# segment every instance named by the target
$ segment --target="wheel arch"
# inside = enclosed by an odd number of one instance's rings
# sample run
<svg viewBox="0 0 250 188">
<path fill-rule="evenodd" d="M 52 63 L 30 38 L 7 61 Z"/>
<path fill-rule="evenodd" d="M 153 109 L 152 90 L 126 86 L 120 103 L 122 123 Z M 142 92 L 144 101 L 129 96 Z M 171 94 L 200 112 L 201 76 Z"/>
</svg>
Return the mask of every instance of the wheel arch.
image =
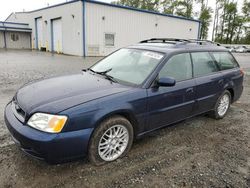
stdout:
<svg viewBox="0 0 250 188">
<path fill-rule="evenodd" d="M 231 104 L 234 100 L 234 89 L 231 87 L 227 88 L 226 90 L 230 92 L 231 98 Z"/>
<path fill-rule="evenodd" d="M 127 119 L 131 124 L 133 128 L 134 136 L 135 138 L 137 134 L 139 129 L 137 128 L 139 128 L 139 124 L 135 116 L 131 111 L 127 110 L 116 110 L 118 111 L 114 111 L 104 115 L 99 118 L 95 125 L 94 129 L 95 129 L 99 126 L 100 126 L 101 123 L 107 119 L 110 118 L 117 116 L 121 116 Z"/>
</svg>

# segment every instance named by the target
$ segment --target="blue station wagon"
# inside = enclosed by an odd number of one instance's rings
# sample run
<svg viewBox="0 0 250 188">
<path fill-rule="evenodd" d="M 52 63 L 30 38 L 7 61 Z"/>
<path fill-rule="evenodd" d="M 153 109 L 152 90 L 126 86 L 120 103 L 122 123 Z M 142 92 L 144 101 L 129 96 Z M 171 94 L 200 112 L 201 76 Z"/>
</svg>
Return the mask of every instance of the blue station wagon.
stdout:
<svg viewBox="0 0 250 188">
<path fill-rule="evenodd" d="M 98 165 L 113 161 L 126 155 L 130 149 L 134 140 L 146 134 L 163 127 L 203 113 L 208 113 L 216 119 L 221 119 L 226 115 L 231 103 L 235 102 L 241 96 L 243 89 L 243 73 L 233 55 L 225 48 L 211 42 L 198 40 L 170 39 L 163 39 L 157 38 L 143 41 L 138 44 L 121 49 L 106 57 L 88 69 L 76 74 L 45 79 L 27 84 L 19 89 L 13 98 L 7 105 L 5 111 L 5 122 L 14 140 L 24 152 L 36 158 L 45 160 L 50 163 L 64 162 L 75 158 L 88 157 L 93 164 Z"/>
</svg>

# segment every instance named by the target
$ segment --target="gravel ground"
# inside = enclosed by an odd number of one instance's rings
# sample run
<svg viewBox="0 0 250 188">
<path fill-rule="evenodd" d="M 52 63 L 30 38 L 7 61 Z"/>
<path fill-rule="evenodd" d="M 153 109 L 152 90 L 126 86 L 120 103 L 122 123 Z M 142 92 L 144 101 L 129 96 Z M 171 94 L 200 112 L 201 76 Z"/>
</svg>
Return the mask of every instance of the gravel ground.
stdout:
<svg viewBox="0 0 250 188">
<path fill-rule="evenodd" d="M 76 72 L 91 65 L 99 59 L 97 58 L 86 58 L 58 55 L 52 55 L 48 53 L 24 51 L 0 51 L 0 169 L 0 187 L 108 187 L 250 187 L 250 68 L 250 55 L 242 54 L 234 54 L 246 72 L 245 82 L 244 83 L 245 88 L 241 98 L 237 103 L 233 104 L 228 114 L 224 119 L 219 121 L 203 116 L 196 117 L 166 128 L 162 129 L 135 142 L 128 156 L 115 162 L 99 167 L 92 166 L 85 159 L 65 164 L 51 166 L 43 162 L 35 160 L 24 155 L 13 143 L 4 124 L 3 115 L 4 107 L 14 94 L 19 87 L 28 81 L 50 76 Z"/>
</svg>

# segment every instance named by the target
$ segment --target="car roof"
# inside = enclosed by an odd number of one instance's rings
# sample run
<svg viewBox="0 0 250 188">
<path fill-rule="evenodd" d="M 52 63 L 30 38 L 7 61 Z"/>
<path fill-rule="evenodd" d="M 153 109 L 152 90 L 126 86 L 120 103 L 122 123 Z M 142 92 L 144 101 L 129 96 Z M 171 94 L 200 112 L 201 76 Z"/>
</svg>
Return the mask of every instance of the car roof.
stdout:
<svg viewBox="0 0 250 188">
<path fill-rule="evenodd" d="M 171 53 L 186 52 L 190 52 L 209 51 L 229 51 L 228 49 L 224 47 L 217 43 L 211 42 L 213 41 L 202 40 L 188 39 L 190 40 L 182 39 L 165 39 L 153 38 L 155 39 L 150 39 L 142 41 L 138 44 L 133 45 L 128 47 L 129 48 L 141 49 L 159 52 L 167 54 Z"/>
</svg>

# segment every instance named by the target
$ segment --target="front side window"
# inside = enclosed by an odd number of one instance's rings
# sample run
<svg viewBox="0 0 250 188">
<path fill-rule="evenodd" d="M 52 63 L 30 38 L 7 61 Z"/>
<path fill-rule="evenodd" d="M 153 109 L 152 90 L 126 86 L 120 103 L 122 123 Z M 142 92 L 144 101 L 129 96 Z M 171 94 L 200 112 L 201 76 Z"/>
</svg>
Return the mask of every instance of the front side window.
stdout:
<svg viewBox="0 0 250 188">
<path fill-rule="evenodd" d="M 231 69 L 237 67 L 238 67 L 238 65 L 232 55 L 227 52 L 214 52 L 212 53 L 214 57 L 220 68 L 220 70 L 224 70 Z"/>
<path fill-rule="evenodd" d="M 166 77 L 171 77 L 175 79 L 177 81 L 181 81 L 186 80 L 192 78 L 192 64 L 191 60 L 190 55 L 189 53 L 185 53 L 183 54 L 179 54 L 172 57 L 167 62 L 162 69 L 159 74 L 159 78 Z"/>
<path fill-rule="evenodd" d="M 124 82 L 135 85 L 139 85 L 143 83 L 150 74 L 156 67 L 160 62 L 164 55 L 160 53 L 142 50 L 136 49 L 121 49 L 116 52 L 105 58 L 91 68 L 93 71 L 98 72 L 103 72 L 108 71 L 107 74 L 112 77 L 116 80 L 122 82 Z"/>
<path fill-rule="evenodd" d="M 204 76 L 218 71 L 217 67 L 215 63 L 212 58 L 208 52 L 194 52 L 196 53 L 191 53 L 192 58 L 193 62 L 194 74 L 195 77 Z"/>
</svg>

